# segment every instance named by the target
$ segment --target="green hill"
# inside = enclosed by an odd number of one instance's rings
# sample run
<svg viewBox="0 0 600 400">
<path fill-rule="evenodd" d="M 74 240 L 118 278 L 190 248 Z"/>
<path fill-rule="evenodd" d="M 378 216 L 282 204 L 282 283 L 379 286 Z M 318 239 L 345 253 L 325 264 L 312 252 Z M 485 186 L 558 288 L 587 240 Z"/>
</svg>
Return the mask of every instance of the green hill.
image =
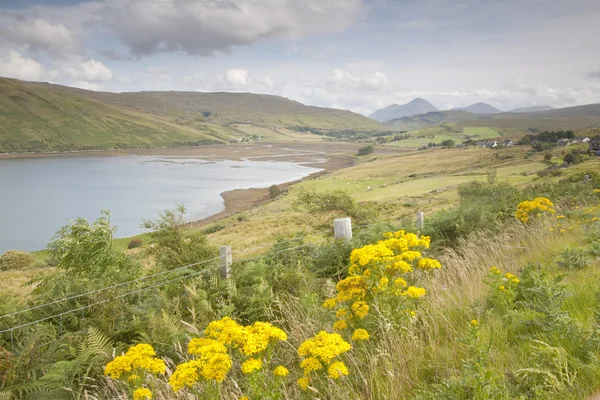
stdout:
<svg viewBox="0 0 600 400">
<path fill-rule="evenodd" d="M 382 130 L 382 126 L 366 117 L 347 111 L 307 106 L 281 97 L 246 93 L 148 92 L 132 93 L 108 93 L 88 91 L 45 83 L 36 83 L 0 78 L 0 153 L 59 151 L 192 145 L 223 143 L 251 136 L 243 126 L 266 127 L 274 134 L 270 138 L 283 136 L 286 130 L 315 133 L 334 136 L 345 131 L 368 134 Z"/>
<path fill-rule="evenodd" d="M 446 111 L 441 111 L 431 112 L 424 114 L 405 117 L 393 120 L 386 123 L 385 125 L 391 129 L 396 130 L 412 131 L 432 126 L 435 126 L 446 123 L 453 123 L 475 119 L 477 118 L 477 115 L 466 111 L 456 110 L 450 110 Z"/>
</svg>

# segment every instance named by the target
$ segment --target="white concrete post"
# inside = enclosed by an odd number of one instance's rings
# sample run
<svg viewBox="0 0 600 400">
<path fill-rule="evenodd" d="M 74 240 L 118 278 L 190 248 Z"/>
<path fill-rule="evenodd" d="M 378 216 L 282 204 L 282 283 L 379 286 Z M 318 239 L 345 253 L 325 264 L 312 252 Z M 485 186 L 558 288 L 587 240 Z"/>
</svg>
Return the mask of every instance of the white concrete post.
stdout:
<svg viewBox="0 0 600 400">
<path fill-rule="evenodd" d="M 416 225 L 417 229 L 423 229 L 424 227 L 424 212 L 418 212 L 416 216 Z"/>
<path fill-rule="evenodd" d="M 340 218 L 334 220 L 334 235 L 335 239 L 344 239 L 348 241 L 352 240 L 352 227 L 351 218 Z"/>
<path fill-rule="evenodd" d="M 229 279 L 231 274 L 232 255 L 232 251 L 230 246 L 220 246 L 220 275 L 222 279 Z"/>
</svg>

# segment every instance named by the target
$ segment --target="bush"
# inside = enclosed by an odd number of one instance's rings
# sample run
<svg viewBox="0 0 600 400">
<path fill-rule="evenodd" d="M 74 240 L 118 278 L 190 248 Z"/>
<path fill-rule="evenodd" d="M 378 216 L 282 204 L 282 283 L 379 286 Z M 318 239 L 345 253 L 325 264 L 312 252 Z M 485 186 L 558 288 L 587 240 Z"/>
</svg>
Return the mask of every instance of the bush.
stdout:
<svg viewBox="0 0 600 400">
<path fill-rule="evenodd" d="M 282 192 L 280 188 L 276 185 L 273 185 L 269 187 L 269 190 L 270 198 L 273 199 L 277 198 Z"/>
<path fill-rule="evenodd" d="M 371 154 L 374 152 L 374 146 L 370 144 L 369 145 L 362 147 L 359 149 L 357 154 L 358 156 L 362 156 L 366 155 Z"/>
<path fill-rule="evenodd" d="M 132 238 L 128 244 L 128 249 L 132 249 L 141 247 L 142 245 L 142 240 L 138 238 Z"/>
<path fill-rule="evenodd" d="M 549 162 L 550 162 L 552 158 L 552 154 L 550 153 L 548 153 L 544 155 L 544 161 Z"/>
<path fill-rule="evenodd" d="M 341 189 L 337 190 L 329 191 L 320 193 L 314 190 L 301 190 L 297 198 L 294 202 L 294 208 L 305 208 L 311 213 L 322 213 L 336 211 L 342 213 L 346 216 L 354 218 L 361 222 L 368 218 L 368 213 L 364 209 L 360 209 L 348 191 Z"/>
<path fill-rule="evenodd" d="M 588 265 L 589 261 L 588 255 L 586 250 L 581 248 L 568 248 L 561 252 L 561 259 L 557 263 L 561 268 L 573 270 L 577 270 L 585 268 Z"/>
<path fill-rule="evenodd" d="M 565 163 L 572 164 L 576 164 L 580 162 L 581 162 L 581 157 L 577 154 L 573 152 L 566 154 L 563 159 Z"/>
<path fill-rule="evenodd" d="M 0 271 L 13 270 L 18 270 L 27 268 L 32 266 L 36 261 L 35 257 L 28 253 L 22 251 L 14 250 L 9 250 L 0 257 Z"/>
</svg>

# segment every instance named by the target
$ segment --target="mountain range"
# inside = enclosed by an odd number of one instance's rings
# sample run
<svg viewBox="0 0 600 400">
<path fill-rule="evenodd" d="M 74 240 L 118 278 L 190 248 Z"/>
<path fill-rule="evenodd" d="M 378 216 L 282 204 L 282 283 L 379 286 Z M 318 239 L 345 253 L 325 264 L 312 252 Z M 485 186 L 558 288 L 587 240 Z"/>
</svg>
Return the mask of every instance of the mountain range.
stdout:
<svg viewBox="0 0 600 400">
<path fill-rule="evenodd" d="M 441 110 L 426 100 L 421 98 L 417 98 L 403 105 L 394 104 L 382 109 L 376 111 L 368 117 L 382 123 L 387 123 L 401 118 L 427 114 L 431 112 L 436 112 Z M 462 111 L 474 114 L 498 114 L 504 112 L 489 104 L 481 102 L 479 102 L 466 107 L 456 108 L 447 111 Z M 509 111 L 513 113 L 525 113 L 554 110 L 548 106 L 536 106 L 530 107 L 519 108 Z"/>
</svg>

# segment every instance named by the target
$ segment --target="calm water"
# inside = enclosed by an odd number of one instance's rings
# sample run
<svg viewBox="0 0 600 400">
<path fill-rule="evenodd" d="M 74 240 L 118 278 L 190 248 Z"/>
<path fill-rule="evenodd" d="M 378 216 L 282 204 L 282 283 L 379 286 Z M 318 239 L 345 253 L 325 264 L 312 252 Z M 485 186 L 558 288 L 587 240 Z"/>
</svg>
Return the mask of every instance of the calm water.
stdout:
<svg viewBox="0 0 600 400">
<path fill-rule="evenodd" d="M 41 158 L 0 160 L 0 254 L 12 248 L 29 251 L 44 249 L 54 233 L 72 219 L 85 216 L 90 222 L 99 217 L 102 209 L 110 210 L 112 223 L 118 227 L 117 237 L 127 237 L 141 232 L 140 225 L 143 219 L 155 219 L 162 210 L 174 207 L 177 202 L 183 203 L 188 211 L 187 219 L 200 219 L 222 211 L 224 206 L 220 193 L 228 190 L 265 187 L 302 178 L 319 170 L 287 162 L 235 161 L 208 162 L 197 158 L 176 158 L 152 156 L 127 156 L 121 157 Z"/>
</svg>

